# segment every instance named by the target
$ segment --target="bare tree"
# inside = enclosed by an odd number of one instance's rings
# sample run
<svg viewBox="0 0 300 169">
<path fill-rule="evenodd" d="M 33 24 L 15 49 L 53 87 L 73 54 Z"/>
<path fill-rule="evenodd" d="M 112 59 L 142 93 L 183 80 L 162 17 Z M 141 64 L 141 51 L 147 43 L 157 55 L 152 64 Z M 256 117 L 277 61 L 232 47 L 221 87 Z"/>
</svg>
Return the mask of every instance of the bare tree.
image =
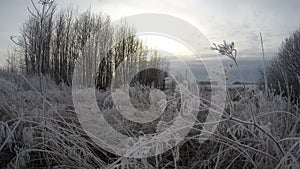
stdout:
<svg viewBox="0 0 300 169">
<path fill-rule="evenodd" d="M 74 66 L 78 58 L 83 59 L 78 62 L 81 69 L 81 80 L 85 85 L 90 86 L 95 83 L 98 88 L 105 88 L 110 85 L 113 74 L 117 72 L 117 68 L 123 61 L 124 65 L 118 74 L 125 78 L 127 74 L 131 74 L 139 72 L 143 68 L 148 65 L 156 65 L 157 67 L 164 65 L 162 60 L 158 58 L 154 52 L 150 53 L 154 56 L 148 61 L 146 57 L 149 50 L 135 34 L 134 29 L 124 23 L 118 26 L 113 26 L 109 16 L 99 15 L 92 14 L 90 10 L 78 15 L 70 8 L 55 15 L 55 6 L 53 0 L 40 0 L 39 5 L 31 0 L 32 4 L 32 10 L 28 8 L 31 17 L 23 25 L 21 31 L 21 35 L 16 41 L 12 36 L 12 39 L 20 48 L 22 52 L 22 58 L 24 69 L 27 74 L 37 73 L 40 78 L 41 93 L 43 93 L 42 80 L 42 75 L 49 75 L 54 79 L 56 83 L 64 83 L 71 85 Z M 139 78 L 145 78 L 148 76 L 142 76 Z M 152 76 L 156 74 L 147 73 Z M 127 79 L 118 79 L 123 81 Z"/>
<path fill-rule="evenodd" d="M 6 68 L 7 72 L 17 72 L 19 63 L 19 58 L 18 60 L 17 54 L 15 50 L 8 50 L 7 53 L 7 61 L 6 59 L 7 63 Z"/>
<path fill-rule="evenodd" d="M 45 57 L 46 52 L 48 52 L 44 49 L 46 49 L 44 45 L 47 44 L 44 42 L 48 39 L 50 39 L 51 31 L 49 33 L 49 29 L 51 29 L 51 19 L 49 19 L 49 23 L 47 26 L 47 19 L 50 18 L 48 17 L 52 18 L 54 10 L 54 8 L 52 8 L 53 2 L 53 0 L 41 0 L 38 2 L 42 5 L 42 9 L 41 10 L 37 9 L 37 8 L 35 4 L 32 0 L 32 4 L 35 10 L 35 13 L 31 12 L 30 8 L 29 11 L 30 12 L 32 16 L 36 17 L 39 21 L 40 22 L 39 33 L 40 31 L 39 37 L 39 41 L 38 60 L 39 65 L 38 67 L 39 69 L 38 74 L 39 72 L 40 84 L 40 89 L 43 96 L 42 78 L 42 74 L 43 72 L 47 72 L 47 60 L 49 60 L 49 58 Z M 47 35 L 44 31 L 46 27 L 48 27 L 48 33 Z M 43 69 L 44 67 L 44 71 Z"/>
<path fill-rule="evenodd" d="M 299 98 L 300 90 L 300 62 L 300 28 L 290 35 L 290 37 L 286 38 L 279 49 L 277 56 L 273 58 L 273 60 L 268 64 L 266 72 L 268 83 L 271 83 L 272 87 L 276 89 L 279 92 L 284 92 L 284 94 L 294 98 Z"/>
<path fill-rule="evenodd" d="M 54 13 L 55 9 L 54 0 L 40 0 L 37 2 L 41 5 L 39 6 L 32 0 L 31 1 L 33 10 L 28 8 L 30 14 L 30 18 L 28 22 L 23 25 L 22 32 L 22 38 L 17 41 L 11 36 L 12 41 L 20 47 L 24 49 L 24 53 L 26 69 L 26 73 L 32 72 L 36 72 L 36 67 L 38 68 L 37 70 L 40 80 L 40 91 L 43 95 L 42 79 L 42 75 L 49 72 L 49 68 L 50 62 L 49 63 L 50 55 L 50 44 L 52 32 L 52 20 Z M 32 65 L 28 64 L 30 59 L 31 64 Z M 31 72 L 30 70 L 31 67 Z"/>
</svg>

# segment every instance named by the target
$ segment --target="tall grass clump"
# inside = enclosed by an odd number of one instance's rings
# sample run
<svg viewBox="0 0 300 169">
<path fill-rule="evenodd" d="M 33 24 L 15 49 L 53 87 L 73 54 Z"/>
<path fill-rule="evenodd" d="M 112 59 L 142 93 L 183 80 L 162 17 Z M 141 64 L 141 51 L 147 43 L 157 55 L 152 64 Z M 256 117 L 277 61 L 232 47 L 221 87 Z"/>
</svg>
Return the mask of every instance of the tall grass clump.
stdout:
<svg viewBox="0 0 300 169">
<path fill-rule="evenodd" d="M 64 168 L 90 168 L 95 167 L 100 168 L 106 165 L 96 152 L 101 153 L 97 148 L 92 146 L 93 144 L 84 134 L 84 133 L 77 122 L 76 117 L 73 111 L 69 87 L 63 85 L 57 85 L 48 78 L 43 78 L 43 85 L 47 86 L 43 97 L 36 89 L 35 82 L 39 80 L 35 77 L 27 78 L 21 75 L 14 74 L 10 75 L 1 72 L 0 101 L 0 162 L 0 167 L 13 168 L 41 168 L 45 167 Z M 47 104 L 44 110 L 41 100 L 42 98 Z M 18 78 L 18 81 L 14 81 Z"/>
</svg>

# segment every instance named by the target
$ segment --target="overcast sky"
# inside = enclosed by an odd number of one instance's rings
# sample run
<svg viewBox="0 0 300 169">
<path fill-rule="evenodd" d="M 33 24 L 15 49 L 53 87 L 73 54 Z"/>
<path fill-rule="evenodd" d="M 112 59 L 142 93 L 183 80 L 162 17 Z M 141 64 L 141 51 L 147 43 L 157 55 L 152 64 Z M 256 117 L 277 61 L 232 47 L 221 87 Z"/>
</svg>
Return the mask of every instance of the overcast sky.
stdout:
<svg viewBox="0 0 300 169">
<path fill-rule="evenodd" d="M 275 54 L 283 39 L 295 30 L 299 28 L 300 22 L 300 0 L 291 0 L 287 1 L 279 0 L 250 0 L 246 1 L 236 0 L 179 0 L 61 0 L 57 2 L 59 10 L 67 7 L 71 5 L 78 7 L 81 12 L 89 8 L 96 13 L 103 13 L 109 15 L 114 19 L 140 13 L 162 13 L 175 16 L 187 21 L 197 27 L 208 39 L 211 42 L 221 43 L 223 39 L 230 41 L 234 41 L 241 57 L 260 57 L 260 50 L 259 32 L 262 32 L 264 39 L 266 53 L 267 57 L 271 57 Z M 9 47 L 13 46 L 9 39 L 9 35 L 18 35 L 20 26 L 28 17 L 27 6 L 31 7 L 30 0 L 0 0 L 0 18 L 1 22 L 0 29 L 0 65 L 4 65 L 6 53 Z"/>
</svg>

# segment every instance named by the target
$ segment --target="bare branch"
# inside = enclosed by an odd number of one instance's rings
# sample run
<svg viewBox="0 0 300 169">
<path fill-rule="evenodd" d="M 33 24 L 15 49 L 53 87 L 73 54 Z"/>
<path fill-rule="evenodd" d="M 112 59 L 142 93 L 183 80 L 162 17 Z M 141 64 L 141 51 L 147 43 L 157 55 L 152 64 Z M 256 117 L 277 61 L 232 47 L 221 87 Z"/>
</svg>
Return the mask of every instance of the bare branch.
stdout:
<svg viewBox="0 0 300 169">
<path fill-rule="evenodd" d="M 41 17 L 40 11 L 38 9 L 33 1 L 34 0 L 31 0 L 32 5 L 34 8 L 38 16 Z"/>
</svg>

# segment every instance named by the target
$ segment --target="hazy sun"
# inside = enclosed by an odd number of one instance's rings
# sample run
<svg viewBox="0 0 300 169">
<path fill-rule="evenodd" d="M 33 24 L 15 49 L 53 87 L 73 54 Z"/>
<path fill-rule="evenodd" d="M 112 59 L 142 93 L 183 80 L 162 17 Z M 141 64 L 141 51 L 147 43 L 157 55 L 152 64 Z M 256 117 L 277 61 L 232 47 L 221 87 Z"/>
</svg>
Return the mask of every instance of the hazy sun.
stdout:
<svg viewBox="0 0 300 169">
<path fill-rule="evenodd" d="M 149 48 L 154 50 L 163 51 L 169 53 L 174 56 L 176 56 L 182 59 L 184 59 L 194 55 L 194 54 L 189 48 L 179 41 L 175 40 L 175 39 L 163 36 L 155 35 L 138 35 L 139 39 L 141 39 Z"/>
</svg>

